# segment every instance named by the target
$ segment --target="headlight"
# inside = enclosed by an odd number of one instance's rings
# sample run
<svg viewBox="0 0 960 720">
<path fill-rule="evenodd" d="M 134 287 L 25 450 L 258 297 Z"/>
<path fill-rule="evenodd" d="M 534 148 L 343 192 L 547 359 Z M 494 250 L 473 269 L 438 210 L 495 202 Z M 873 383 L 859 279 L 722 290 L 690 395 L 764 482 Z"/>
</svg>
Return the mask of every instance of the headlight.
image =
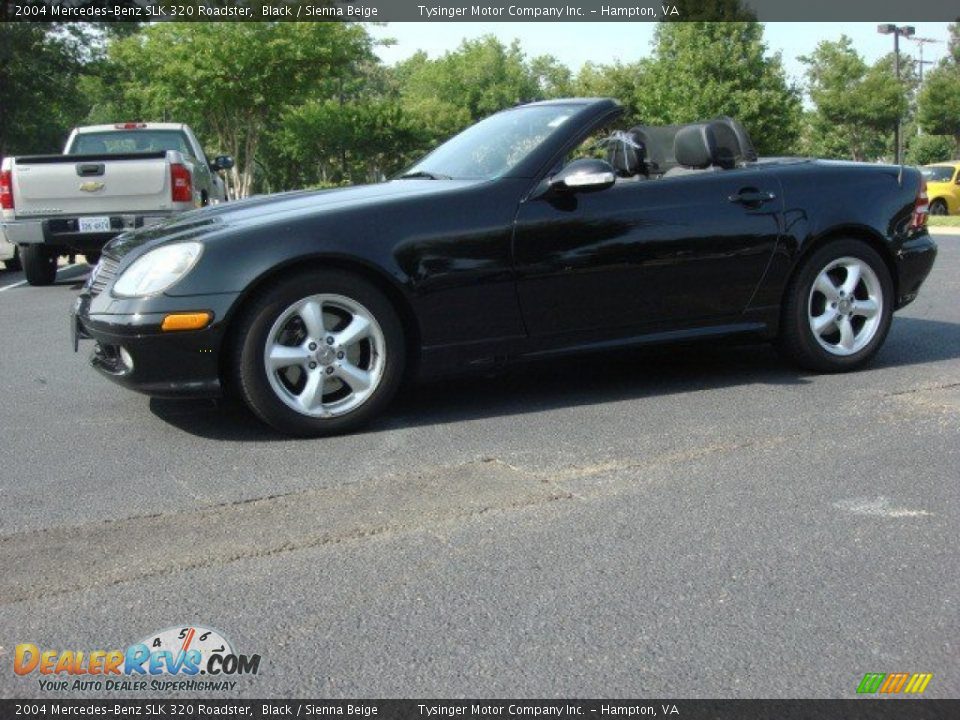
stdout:
<svg viewBox="0 0 960 720">
<path fill-rule="evenodd" d="M 177 282 L 191 270 L 201 255 L 202 244 L 194 242 L 186 242 L 164 246 L 151 251 L 137 260 L 119 276 L 112 289 L 113 294 L 120 297 L 142 297 L 162 293 Z"/>
</svg>

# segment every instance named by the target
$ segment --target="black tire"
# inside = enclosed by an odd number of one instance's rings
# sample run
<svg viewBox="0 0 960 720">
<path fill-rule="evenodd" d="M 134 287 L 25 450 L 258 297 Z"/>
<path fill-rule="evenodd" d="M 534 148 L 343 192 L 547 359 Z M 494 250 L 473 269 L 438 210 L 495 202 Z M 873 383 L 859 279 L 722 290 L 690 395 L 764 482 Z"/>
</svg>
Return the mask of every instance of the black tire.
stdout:
<svg viewBox="0 0 960 720">
<path fill-rule="evenodd" d="M 251 410 L 262 420 L 283 433 L 300 436 L 313 437 L 344 433 L 360 427 L 384 410 L 399 388 L 404 373 L 406 345 L 402 324 L 393 305 L 381 291 L 363 279 L 347 272 L 324 270 L 301 273 L 258 292 L 244 309 L 232 334 L 231 362 L 234 382 L 239 393 Z M 314 417 L 296 411 L 280 398 L 268 378 L 264 357 L 270 331 L 274 324 L 294 303 L 317 294 L 330 294 L 342 296 L 360 305 L 372 315 L 382 332 L 385 358 L 379 382 L 368 398 L 357 407 L 341 415 L 330 417 Z"/>
<path fill-rule="evenodd" d="M 891 324 L 895 300 L 893 283 L 888 267 L 880 255 L 867 244 L 856 240 L 836 240 L 822 247 L 804 261 L 795 273 L 786 291 L 782 308 L 781 324 L 777 341 L 778 348 L 785 357 L 803 368 L 817 372 L 829 373 L 850 371 L 862 367 L 877 353 L 885 340 Z M 873 271 L 880 285 L 882 297 L 882 307 L 876 329 L 871 339 L 857 352 L 847 355 L 836 355 L 822 347 L 810 326 L 811 291 L 818 275 L 834 261 L 846 257 L 855 258 L 867 264 Z"/>
<path fill-rule="evenodd" d="M 19 246 L 15 246 L 14 255 L 11 259 L 5 261 L 5 266 L 7 270 L 16 272 L 21 270 L 22 266 L 20 256 Z"/>
<path fill-rule="evenodd" d="M 90 252 L 88 253 L 84 253 L 85 260 L 88 265 L 93 266 L 97 264 L 100 260 L 101 256 L 101 252 Z"/>
<path fill-rule="evenodd" d="M 45 286 L 53 284 L 56 279 L 58 254 L 42 245 L 24 245 L 20 247 L 22 264 L 27 282 L 34 286 Z"/>
<path fill-rule="evenodd" d="M 939 198 L 931 202 L 929 208 L 929 213 L 932 215 L 943 216 L 948 215 L 948 209 L 945 199 Z"/>
</svg>

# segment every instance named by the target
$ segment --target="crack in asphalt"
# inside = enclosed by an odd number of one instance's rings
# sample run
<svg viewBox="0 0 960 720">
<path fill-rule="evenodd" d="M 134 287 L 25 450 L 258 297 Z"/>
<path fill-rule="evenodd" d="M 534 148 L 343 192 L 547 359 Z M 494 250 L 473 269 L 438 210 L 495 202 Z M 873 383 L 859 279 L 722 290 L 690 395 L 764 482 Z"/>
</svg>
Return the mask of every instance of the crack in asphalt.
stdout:
<svg viewBox="0 0 960 720">
<path fill-rule="evenodd" d="M 345 486 L 238 501 L 180 513 L 146 515 L 77 526 L 22 532 L 0 537 L 0 552 L 5 556 L 5 581 L 0 587 L 0 606 L 99 587 L 110 586 L 181 571 L 382 535 L 501 510 L 513 509 L 573 498 L 571 493 L 549 486 L 533 476 L 499 463 L 469 463 L 462 465 L 406 475 L 397 475 Z M 59 568 L 55 576 L 46 570 L 52 567 Z"/>
<path fill-rule="evenodd" d="M 186 512 L 142 515 L 71 527 L 59 527 L 0 536 L 0 549 L 8 569 L 0 594 L 0 606 L 162 576 L 195 569 L 402 532 L 464 520 L 494 512 L 523 510 L 553 502 L 604 496 L 638 485 L 634 474 L 579 495 L 558 483 L 614 473 L 656 468 L 739 450 L 773 447 L 787 441 L 782 436 L 716 444 L 644 459 L 577 466 L 550 473 L 522 469 L 496 457 L 484 457 L 476 461 L 414 473 L 395 475 L 337 487 L 272 495 L 213 505 Z M 60 569 L 55 576 L 46 571 L 51 566 Z"/>
</svg>

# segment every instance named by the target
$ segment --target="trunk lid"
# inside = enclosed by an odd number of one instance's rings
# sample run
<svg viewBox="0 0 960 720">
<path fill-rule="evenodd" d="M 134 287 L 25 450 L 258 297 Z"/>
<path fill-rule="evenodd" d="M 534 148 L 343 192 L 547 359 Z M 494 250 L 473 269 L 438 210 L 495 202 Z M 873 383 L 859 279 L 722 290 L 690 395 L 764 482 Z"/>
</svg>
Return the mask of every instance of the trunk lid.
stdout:
<svg viewBox="0 0 960 720">
<path fill-rule="evenodd" d="M 137 213 L 172 209 L 169 161 L 164 151 L 124 155 L 33 156 L 16 158 L 12 167 L 16 217 L 114 214 L 119 213 Z"/>
</svg>

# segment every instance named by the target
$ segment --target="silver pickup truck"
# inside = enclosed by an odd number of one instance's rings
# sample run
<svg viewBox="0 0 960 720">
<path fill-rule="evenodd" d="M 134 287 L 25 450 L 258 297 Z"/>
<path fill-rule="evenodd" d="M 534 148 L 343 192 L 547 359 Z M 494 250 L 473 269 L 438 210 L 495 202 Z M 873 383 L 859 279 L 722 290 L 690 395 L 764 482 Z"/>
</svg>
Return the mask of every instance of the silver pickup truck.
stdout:
<svg viewBox="0 0 960 720">
<path fill-rule="evenodd" d="M 74 128 L 61 155 L 4 157 L 0 170 L 0 258 L 11 268 L 23 267 L 27 281 L 33 285 L 48 285 L 55 281 L 58 257 L 82 254 L 93 264 L 104 244 L 125 230 L 154 224 L 172 215 L 226 200 L 225 186 L 218 172 L 233 167 L 233 159 L 223 155 L 209 161 L 189 126 L 172 123 L 127 123 Z"/>
</svg>

